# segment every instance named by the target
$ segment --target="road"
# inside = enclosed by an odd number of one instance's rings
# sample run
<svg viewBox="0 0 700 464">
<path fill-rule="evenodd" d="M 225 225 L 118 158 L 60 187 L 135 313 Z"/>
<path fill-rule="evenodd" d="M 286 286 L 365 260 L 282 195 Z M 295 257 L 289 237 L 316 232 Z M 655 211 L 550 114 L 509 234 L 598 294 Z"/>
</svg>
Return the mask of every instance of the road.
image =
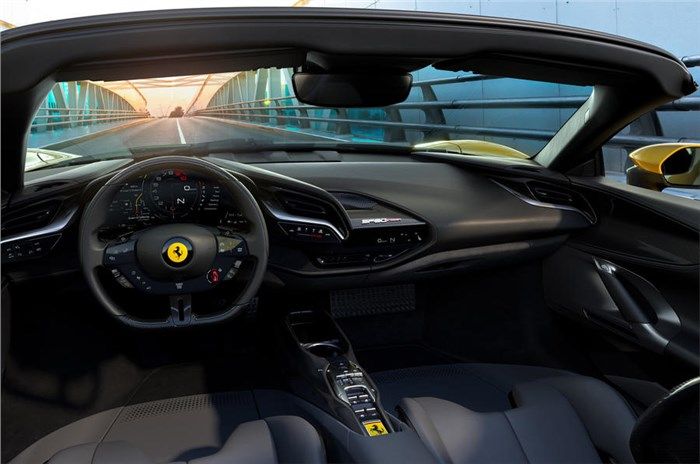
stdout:
<svg viewBox="0 0 700 464">
<path fill-rule="evenodd" d="M 152 119 L 122 128 L 113 129 L 73 144 L 56 146 L 57 150 L 79 155 L 93 155 L 127 150 L 131 148 L 158 145 L 171 145 L 197 143 L 215 141 L 236 138 L 248 138 L 260 141 L 318 141 L 319 137 L 287 131 L 250 127 L 204 117 L 186 117 L 184 118 Z"/>
</svg>

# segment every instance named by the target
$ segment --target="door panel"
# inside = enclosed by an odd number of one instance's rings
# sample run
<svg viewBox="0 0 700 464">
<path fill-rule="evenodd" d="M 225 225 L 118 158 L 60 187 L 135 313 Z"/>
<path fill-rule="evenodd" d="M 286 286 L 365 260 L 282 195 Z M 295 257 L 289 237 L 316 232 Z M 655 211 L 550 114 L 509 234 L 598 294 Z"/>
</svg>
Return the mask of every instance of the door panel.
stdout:
<svg viewBox="0 0 700 464">
<path fill-rule="evenodd" d="M 599 217 L 596 225 L 571 237 L 568 243 L 545 261 L 543 279 L 547 303 L 553 309 L 595 325 L 613 336 L 622 338 L 644 350 L 681 360 L 695 370 L 700 366 L 700 333 L 698 325 L 700 267 L 698 263 L 699 243 L 700 207 L 692 200 L 678 199 L 656 192 L 646 192 L 620 184 L 583 180 L 574 182 L 591 201 Z"/>
<path fill-rule="evenodd" d="M 4 371 L 10 344 L 10 325 L 11 307 L 9 285 L 9 281 L 3 275 L 0 285 L 1 290 L 0 297 L 0 309 L 1 313 L 0 322 L 1 329 L 0 334 L 1 355 L 0 364 L 2 371 L 0 375 L 4 375 Z"/>
</svg>

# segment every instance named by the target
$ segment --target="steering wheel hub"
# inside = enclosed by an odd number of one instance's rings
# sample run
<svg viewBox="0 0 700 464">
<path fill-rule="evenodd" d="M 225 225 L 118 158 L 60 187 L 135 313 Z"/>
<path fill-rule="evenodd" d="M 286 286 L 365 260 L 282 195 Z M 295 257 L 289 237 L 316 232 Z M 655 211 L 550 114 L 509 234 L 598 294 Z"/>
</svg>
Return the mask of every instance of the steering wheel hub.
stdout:
<svg viewBox="0 0 700 464">
<path fill-rule="evenodd" d="M 150 228 L 138 234 L 136 246 L 136 255 L 138 263 L 143 269 L 145 273 L 154 278 L 164 280 L 185 279 L 205 274 L 213 266 L 217 253 L 217 240 L 214 232 L 205 227 L 194 224 L 169 224 Z"/>
<path fill-rule="evenodd" d="M 177 237 L 168 240 L 163 246 L 162 255 L 165 262 L 171 266 L 176 267 L 180 267 L 184 266 L 190 262 L 194 254 L 191 242 L 181 237 Z"/>
</svg>

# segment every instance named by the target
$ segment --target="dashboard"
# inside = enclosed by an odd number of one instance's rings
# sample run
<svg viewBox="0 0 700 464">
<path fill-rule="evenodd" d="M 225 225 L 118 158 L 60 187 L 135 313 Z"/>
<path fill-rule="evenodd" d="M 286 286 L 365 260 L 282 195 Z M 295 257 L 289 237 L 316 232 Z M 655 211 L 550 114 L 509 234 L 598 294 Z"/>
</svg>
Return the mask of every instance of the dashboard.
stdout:
<svg viewBox="0 0 700 464">
<path fill-rule="evenodd" d="M 260 153 L 253 159 L 223 154 L 203 158 L 227 171 L 247 187 L 262 209 L 269 237 L 268 273 L 285 285 L 323 287 L 376 284 L 427 277 L 528 256 L 543 256 L 559 246 L 570 232 L 586 228 L 595 222 L 595 213 L 583 197 L 564 186 L 565 181 L 533 163 L 496 161 L 483 166 L 456 156 L 440 155 L 397 156 L 372 154 L 342 154 L 334 162 L 322 159 L 300 162 L 279 162 Z M 25 191 L 3 210 L 3 262 L 16 279 L 63 271 L 77 268 L 77 222 L 85 203 L 110 176 L 129 165 L 130 160 L 106 160 L 55 173 L 38 171 L 27 184 Z M 154 171 L 123 183 L 111 203 L 100 236 L 107 243 L 145 228 L 166 224 L 193 223 L 233 233 L 244 232 L 250 225 L 224 187 L 216 181 L 174 166 Z M 48 266 L 33 257 L 52 256 Z"/>
</svg>

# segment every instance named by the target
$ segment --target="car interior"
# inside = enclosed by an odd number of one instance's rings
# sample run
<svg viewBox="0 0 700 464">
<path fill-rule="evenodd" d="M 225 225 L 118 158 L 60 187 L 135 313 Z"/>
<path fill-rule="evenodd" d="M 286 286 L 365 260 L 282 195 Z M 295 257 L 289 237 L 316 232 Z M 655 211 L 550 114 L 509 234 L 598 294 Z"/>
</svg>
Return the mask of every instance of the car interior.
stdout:
<svg viewBox="0 0 700 464">
<path fill-rule="evenodd" d="M 676 57 L 650 45 L 592 31 L 506 19 L 377 10 L 255 8 L 145 12 L 80 18 L 21 27 L 2 34 L 2 461 L 14 464 L 425 462 L 457 463 L 518 462 L 697 462 L 700 347 L 699 207 L 698 202 L 604 179 L 601 146 L 638 116 L 696 90 L 691 74 Z M 537 152 L 517 157 L 468 155 L 428 147 L 328 141 L 265 144 L 238 140 L 147 147 L 116 156 L 82 156 L 26 173 L 27 133 L 41 102 L 56 82 L 148 78 L 276 68 L 294 68 L 294 89 L 300 102 L 321 107 L 384 107 L 407 99 L 413 71 L 426 68 L 592 88 L 585 100 Z"/>
</svg>

